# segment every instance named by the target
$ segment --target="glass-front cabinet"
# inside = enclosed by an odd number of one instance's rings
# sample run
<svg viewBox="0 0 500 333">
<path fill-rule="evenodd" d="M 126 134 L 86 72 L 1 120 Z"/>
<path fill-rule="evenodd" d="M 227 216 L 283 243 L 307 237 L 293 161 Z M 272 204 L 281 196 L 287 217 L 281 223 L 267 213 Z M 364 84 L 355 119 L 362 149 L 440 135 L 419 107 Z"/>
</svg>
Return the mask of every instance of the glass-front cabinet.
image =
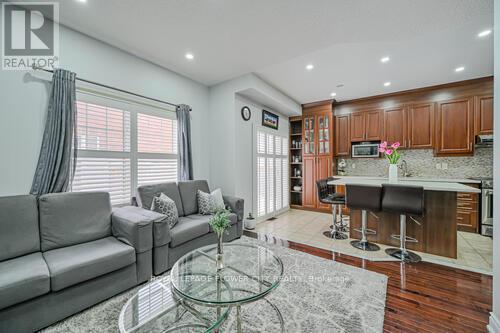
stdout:
<svg viewBox="0 0 500 333">
<path fill-rule="evenodd" d="M 304 132 L 304 155 L 313 155 L 316 153 L 315 130 L 316 126 L 315 121 L 315 117 L 313 116 L 308 116 L 303 119 L 304 125 L 303 124 Z"/>
<path fill-rule="evenodd" d="M 331 146 L 331 123 L 329 115 L 317 115 L 318 129 L 318 150 L 317 154 L 323 155 L 324 154 L 330 154 Z"/>
<path fill-rule="evenodd" d="M 304 139 L 304 155 L 330 155 L 332 147 L 331 142 L 331 128 L 332 118 L 330 114 L 319 114 L 321 115 L 309 116 L 305 116 L 303 120 L 303 127 L 304 131 L 303 135 Z"/>
</svg>

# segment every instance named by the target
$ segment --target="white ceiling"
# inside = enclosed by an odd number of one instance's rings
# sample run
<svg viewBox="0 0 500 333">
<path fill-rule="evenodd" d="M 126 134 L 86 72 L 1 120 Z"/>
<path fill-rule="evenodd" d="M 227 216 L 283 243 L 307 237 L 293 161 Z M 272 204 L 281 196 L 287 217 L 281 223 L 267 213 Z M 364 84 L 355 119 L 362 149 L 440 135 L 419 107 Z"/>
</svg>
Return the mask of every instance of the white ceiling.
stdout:
<svg viewBox="0 0 500 333">
<path fill-rule="evenodd" d="M 300 103 L 329 99 L 332 91 L 337 92 L 336 100 L 344 100 L 484 76 L 493 75 L 493 39 L 491 35 L 480 40 L 476 33 L 493 26 L 493 0 L 231 0 L 87 0 L 86 4 L 75 0 L 61 1 L 60 16 L 63 24 L 207 85 L 212 85 L 251 72 L 255 73 Z M 379 59 L 386 54 L 392 58 L 390 62 L 381 65 Z M 192 52 L 196 58 L 190 62 L 184 58 L 185 52 Z M 454 68 L 460 65 L 467 67 L 462 73 L 455 73 Z M 306 71 L 304 66 L 309 63 L 314 63 L 315 70 Z M 390 80 L 393 84 L 387 88 L 381 84 Z M 345 84 L 343 88 L 335 88 L 339 84 Z"/>
</svg>

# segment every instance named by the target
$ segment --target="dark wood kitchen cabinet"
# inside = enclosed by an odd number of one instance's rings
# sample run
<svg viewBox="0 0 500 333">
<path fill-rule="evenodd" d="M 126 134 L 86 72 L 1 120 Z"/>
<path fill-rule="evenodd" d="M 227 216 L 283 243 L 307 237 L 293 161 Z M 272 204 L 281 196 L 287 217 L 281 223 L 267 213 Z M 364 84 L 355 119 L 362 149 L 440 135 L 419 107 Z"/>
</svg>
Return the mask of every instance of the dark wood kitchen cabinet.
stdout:
<svg viewBox="0 0 500 333">
<path fill-rule="evenodd" d="M 378 110 L 371 111 L 365 112 L 366 122 L 365 136 L 365 140 L 372 141 L 381 140 L 383 136 L 383 111 Z"/>
<path fill-rule="evenodd" d="M 476 193 L 457 193 L 457 230 L 462 231 L 477 233 L 479 230 L 479 195 Z M 466 185 L 478 188 L 479 186 L 476 184 L 464 184 Z"/>
<path fill-rule="evenodd" d="M 437 156 L 449 155 L 453 156 L 468 155 L 472 155 L 474 151 L 474 130 L 473 107 L 473 98 L 458 99 L 438 102 L 436 111 L 435 152 Z"/>
<path fill-rule="evenodd" d="M 316 208 L 316 187 L 315 183 L 316 179 L 316 157 L 312 156 L 303 156 L 303 185 L 302 202 L 302 206 L 306 208 Z"/>
<path fill-rule="evenodd" d="M 316 157 L 316 174 L 315 176 L 316 180 L 323 179 L 325 179 L 331 176 L 332 176 L 332 156 L 328 156 L 324 155 L 326 156 L 320 156 Z M 331 211 L 331 205 L 322 204 L 319 200 L 319 197 L 317 200 L 316 207 L 319 209 Z"/>
<path fill-rule="evenodd" d="M 357 142 L 364 141 L 365 139 L 365 114 L 362 112 L 357 112 L 359 113 L 354 113 L 350 115 L 350 136 L 351 142 Z"/>
<path fill-rule="evenodd" d="M 335 156 L 350 156 L 350 136 L 349 115 L 345 115 L 341 116 L 335 116 Z"/>
<path fill-rule="evenodd" d="M 358 112 L 351 114 L 350 121 L 351 138 L 351 142 L 374 141 L 381 140 L 383 135 L 383 112 L 380 110 L 372 110 L 368 111 Z"/>
<path fill-rule="evenodd" d="M 316 180 L 330 177 L 333 173 L 332 161 L 333 153 L 333 130 L 335 127 L 333 123 L 332 103 L 325 103 L 321 104 L 316 104 L 310 107 L 304 106 L 303 111 L 303 136 L 304 143 L 302 168 L 303 172 L 302 181 L 302 208 L 326 211 L 330 210 L 329 206 L 320 203 L 317 194 Z"/>
<path fill-rule="evenodd" d="M 475 113 L 474 117 L 475 127 L 475 135 L 489 135 L 493 134 L 493 95 L 485 95 L 481 96 L 476 96 L 475 101 Z"/>
<path fill-rule="evenodd" d="M 395 142 L 400 142 L 402 148 L 408 148 L 408 135 L 407 116 L 407 112 L 405 107 L 401 106 L 401 107 L 392 108 L 384 110 L 384 140 L 388 141 L 391 144 Z"/>
<path fill-rule="evenodd" d="M 421 148 L 430 149 L 434 147 L 435 112 L 435 103 L 421 103 L 419 104 L 412 104 L 408 110 L 408 146 L 412 149 L 417 149 Z"/>
</svg>

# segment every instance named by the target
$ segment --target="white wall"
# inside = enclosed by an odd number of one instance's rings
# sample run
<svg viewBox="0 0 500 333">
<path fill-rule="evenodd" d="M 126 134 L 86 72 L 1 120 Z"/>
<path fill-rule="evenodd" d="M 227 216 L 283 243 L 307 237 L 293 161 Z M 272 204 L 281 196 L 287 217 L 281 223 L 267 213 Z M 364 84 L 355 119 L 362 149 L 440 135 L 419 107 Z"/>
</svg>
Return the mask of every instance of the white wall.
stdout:
<svg viewBox="0 0 500 333">
<path fill-rule="evenodd" d="M 253 200 L 254 196 L 253 189 L 253 177 L 255 172 L 255 162 L 253 159 L 253 150 L 255 143 L 255 139 L 253 133 L 255 127 L 261 126 L 262 118 L 262 110 L 264 109 L 279 115 L 279 127 L 277 132 L 287 138 L 289 134 L 289 126 L 288 117 L 276 111 L 256 102 L 236 94 L 235 103 L 235 111 L 236 115 L 235 119 L 236 139 L 236 157 L 235 180 L 235 194 L 245 200 L 245 217 L 249 212 L 256 213 Z M 244 121 L 240 115 L 241 109 L 244 105 L 249 107 L 252 115 L 250 121 Z"/>
<path fill-rule="evenodd" d="M 76 72 L 80 77 L 171 102 L 189 104 L 192 108 L 192 132 L 194 177 L 198 179 L 208 179 L 210 174 L 209 154 L 208 117 L 209 88 L 205 86 L 77 32 L 61 27 L 60 32 L 60 67 Z M 0 153 L 0 196 L 28 193 L 37 161 L 42 138 L 47 104 L 48 82 L 37 80 L 25 71 L 0 71 Z"/>
<path fill-rule="evenodd" d="M 494 20 L 495 24 L 494 29 L 494 96 L 496 96 L 494 100 L 494 140 L 496 144 L 494 146 L 494 184 L 497 184 L 494 188 L 494 222 L 493 237 L 495 241 L 493 243 L 493 310 L 490 317 L 490 322 L 487 330 L 492 333 L 500 333 L 500 241 L 500 221 L 499 217 L 500 201 L 500 128 L 500 64 L 500 0 L 495 0 L 494 5 Z"/>
<path fill-rule="evenodd" d="M 241 196 L 248 196 L 249 187 L 244 188 L 242 177 L 251 179 L 252 175 L 250 169 L 240 170 L 241 164 L 240 157 L 247 158 L 252 150 L 246 151 L 252 145 L 247 145 L 251 140 L 252 132 L 243 124 L 237 104 L 237 93 L 251 93 L 266 101 L 266 108 L 285 114 L 291 114 L 296 115 L 301 114 L 301 106 L 291 99 L 253 74 L 249 74 L 238 78 L 221 83 L 210 88 L 210 165 L 210 184 L 212 188 L 220 187 L 225 194 Z M 252 121 L 260 121 L 261 112 L 252 112 Z M 252 201 L 245 201 L 245 210 L 247 213 Z"/>
</svg>

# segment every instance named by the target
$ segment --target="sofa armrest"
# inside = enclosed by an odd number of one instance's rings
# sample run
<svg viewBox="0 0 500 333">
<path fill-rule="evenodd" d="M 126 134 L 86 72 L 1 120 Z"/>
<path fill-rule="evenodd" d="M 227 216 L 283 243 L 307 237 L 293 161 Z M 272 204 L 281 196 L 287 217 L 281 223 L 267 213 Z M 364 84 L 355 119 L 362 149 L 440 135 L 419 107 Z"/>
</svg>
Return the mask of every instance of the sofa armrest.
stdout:
<svg viewBox="0 0 500 333">
<path fill-rule="evenodd" d="M 121 241 L 134 247 L 137 253 L 140 253 L 148 251 L 152 249 L 154 242 L 153 225 L 156 220 L 165 218 L 162 214 L 142 209 L 142 208 L 130 206 L 126 206 L 113 209 L 112 218 L 112 235 Z"/>
<path fill-rule="evenodd" d="M 236 197 L 232 196 L 223 196 L 224 202 L 230 209 L 231 211 L 237 215 L 237 219 L 238 221 L 242 221 L 243 220 L 244 210 L 244 200 L 241 198 Z"/>
</svg>

